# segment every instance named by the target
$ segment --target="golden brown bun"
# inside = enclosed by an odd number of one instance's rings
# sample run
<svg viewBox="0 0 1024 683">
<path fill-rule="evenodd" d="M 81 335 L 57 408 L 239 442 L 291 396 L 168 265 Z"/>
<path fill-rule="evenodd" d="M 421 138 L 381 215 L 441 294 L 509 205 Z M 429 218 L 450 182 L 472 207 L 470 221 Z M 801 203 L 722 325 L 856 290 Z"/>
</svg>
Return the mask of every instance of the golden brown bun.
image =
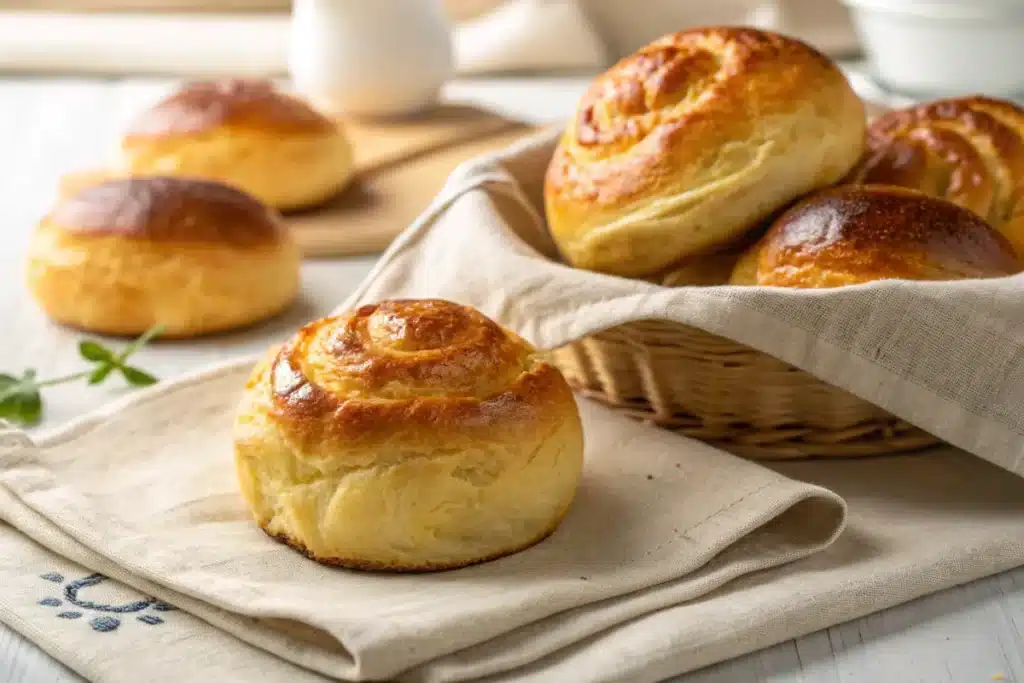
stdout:
<svg viewBox="0 0 1024 683">
<path fill-rule="evenodd" d="M 27 274 L 30 291 L 46 313 L 61 323 L 99 333 L 115 335 L 137 335 L 158 323 L 164 324 L 166 337 L 188 337 L 237 328 L 271 316 L 288 306 L 298 292 L 300 256 L 294 241 L 273 210 L 234 188 L 207 181 L 172 178 L 115 179 L 86 188 L 61 202 L 38 226 L 29 245 Z"/>
<path fill-rule="evenodd" d="M 569 508 L 581 474 L 583 446 L 581 422 L 575 400 L 563 376 L 528 343 L 471 308 L 440 300 L 390 300 L 309 324 L 255 367 L 239 409 L 234 434 L 239 483 L 259 525 L 268 533 L 318 561 L 352 568 L 401 571 L 426 571 L 459 567 L 514 553 L 549 536 Z"/>
<path fill-rule="evenodd" d="M 935 101 L 911 108 L 889 112 L 872 122 L 868 129 L 866 154 L 847 180 L 854 183 L 899 185 L 952 201 L 979 214 L 1010 240 L 1018 254 L 1024 258 L 1024 109 L 1011 102 L 983 97 L 968 97 Z"/>
<path fill-rule="evenodd" d="M 805 199 L 781 216 L 758 243 L 744 254 L 733 273 L 731 284 L 811 288 L 839 287 L 882 279 L 945 280 L 1009 276 L 1022 270 L 1009 242 L 977 215 L 950 202 L 907 189 L 888 186 L 843 186 L 821 191 Z"/>
<path fill-rule="evenodd" d="M 338 193 L 349 181 L 354 171 L 352 150 L 343 128 L 304 102 L 275 89 L 264 81 L 232 79 L 191 83 L 141 114 L 130 126 L 122 142 L 119 162 L 114 172 L 121 175 L 164 175 L 206 178 L 238 187 L 278 210 L 289 210 L 318 205 Z"/>
<path fill-rule="evenodd" d="M 803 193 L 835 183 L 856 163 L 863 149 L 864 107 L 838 68 L 827 58 L 801 42 L 772 33 L 749 28 L 702 28 L 663 37 L 620 62 L 593 83 L 556 148 L 545 179 L 545 202 L 550 231 L 568 263 L 577 267 L 630 277 L 651 277 L 697 254 L 719 250 Z"/>
</svg>

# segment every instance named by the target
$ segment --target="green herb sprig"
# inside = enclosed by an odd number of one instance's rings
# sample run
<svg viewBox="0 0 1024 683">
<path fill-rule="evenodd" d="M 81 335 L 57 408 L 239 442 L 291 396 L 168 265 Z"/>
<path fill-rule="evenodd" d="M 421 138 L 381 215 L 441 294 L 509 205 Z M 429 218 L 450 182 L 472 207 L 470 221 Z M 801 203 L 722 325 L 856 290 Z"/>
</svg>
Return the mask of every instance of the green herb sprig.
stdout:
<svg viewBox="0 0 1024 683">
<path fill-rule="evenodd" d="M 91 385 L 97 385 L 105 381 L 116 371 L 132 386 L 147 386 L 158 382 L 157 378 L 138 367 L 128 364 L 128 359 L 147 343 L 159 335 L 163 329 L 163 325 L 155 325 L 118 352 L 106 347 L 97 341 L 83 340 L 78 344 L 79 355 L 91 365 L 88 369 L 64 376 L 47 379 L 38 379 L 36 369 L 27 369 L 19 377 L 0 373 L 0 418 L 26 426 L 37 424 L 41 420 L 43 409 L 42 388 L 74 382 L 84 379 Z"/>
</svg>

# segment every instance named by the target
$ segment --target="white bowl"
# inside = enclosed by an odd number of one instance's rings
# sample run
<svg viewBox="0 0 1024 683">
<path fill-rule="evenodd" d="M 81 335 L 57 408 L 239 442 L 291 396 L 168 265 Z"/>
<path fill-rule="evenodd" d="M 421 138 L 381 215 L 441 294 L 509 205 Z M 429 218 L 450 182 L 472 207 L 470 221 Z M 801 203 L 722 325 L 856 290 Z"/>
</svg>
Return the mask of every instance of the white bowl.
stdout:
<svg viewBox="0 0 1024 683">
<path fill-rule="evenodd" d="M 877 78 L 890 88 L 912 94 L 926 96 L 950 96 L 970 94 L 984 94 L 1009 97 L 1024 95 L 1024 2 L 1009 0 L 980 0 L 956 2 L 915 2 L 908 0 L 844 0 Z"/>
</svg>

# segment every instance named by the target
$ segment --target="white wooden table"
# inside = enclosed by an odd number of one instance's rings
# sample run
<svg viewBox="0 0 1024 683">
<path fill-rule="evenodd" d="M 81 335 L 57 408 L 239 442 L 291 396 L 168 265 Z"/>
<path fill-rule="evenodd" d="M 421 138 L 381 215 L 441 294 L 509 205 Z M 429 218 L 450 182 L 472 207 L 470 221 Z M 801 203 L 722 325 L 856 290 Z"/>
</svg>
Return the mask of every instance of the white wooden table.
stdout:
<svg viewBox="0 0 1024 683">
<path fill-rule="evenodd" d="M 685 683 L 809 682 L 844 683 L 982 683 L 995 680 L 1024 682 L 1024 569 L 948 591 L 680 678 Z M 50 324 L 27 298 L 22 283 L 22 250 L 32 225 L 52 202 L 56 178 L 62 171 L 89 165 L 105 152 L 125 118 L 169 87 L 160 82 L 0 78 L 0 373 L 36 367 L 42 375 L 55 375 L 77 368 L 75 345 L 80 336 Z M 372 266 L 373 258 L 307 262 L 303 272 L 304 301 L 282 318 L 248 331 L 199 342 L 164 344 L 140 352 L 139 363 L 165 378 L 236 355 L 257 351 L 305 321 L 328 312 L 350 292 Z M 580 80 L 533 82 L 517 81 L 457 83 L 448 92 L 453 98 L 487 102 L 506 111 L 555 121 L 568 113 L 584 84 Z M 0 624 L 0 683 L 76 682 L 81 679 L 4 626 Z M 67 386 L 46 391 L 46 426 L 57 424 L 117 395 L 119 388 Z"/>
</svg>

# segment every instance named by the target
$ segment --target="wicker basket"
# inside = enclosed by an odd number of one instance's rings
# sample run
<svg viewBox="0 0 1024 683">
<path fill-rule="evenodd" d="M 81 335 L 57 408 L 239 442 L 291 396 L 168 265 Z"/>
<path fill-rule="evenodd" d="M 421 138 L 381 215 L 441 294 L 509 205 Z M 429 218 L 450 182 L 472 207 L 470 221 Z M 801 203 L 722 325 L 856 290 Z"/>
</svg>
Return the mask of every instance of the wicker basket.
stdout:
<svg viewBox="0 0 1024 683">
<path fill-rule="evenodd" d="M 702 330 L 667 321 L 638 321 L 595 334 L 552 352 L 552 359 L 576 390 L 636 417 L 718 446 L 743 456 L 758 459 L 876 455 L 922 449 L 939 443 L 938 439 L 869 403 L 770 356 Z"/>
</svg>

